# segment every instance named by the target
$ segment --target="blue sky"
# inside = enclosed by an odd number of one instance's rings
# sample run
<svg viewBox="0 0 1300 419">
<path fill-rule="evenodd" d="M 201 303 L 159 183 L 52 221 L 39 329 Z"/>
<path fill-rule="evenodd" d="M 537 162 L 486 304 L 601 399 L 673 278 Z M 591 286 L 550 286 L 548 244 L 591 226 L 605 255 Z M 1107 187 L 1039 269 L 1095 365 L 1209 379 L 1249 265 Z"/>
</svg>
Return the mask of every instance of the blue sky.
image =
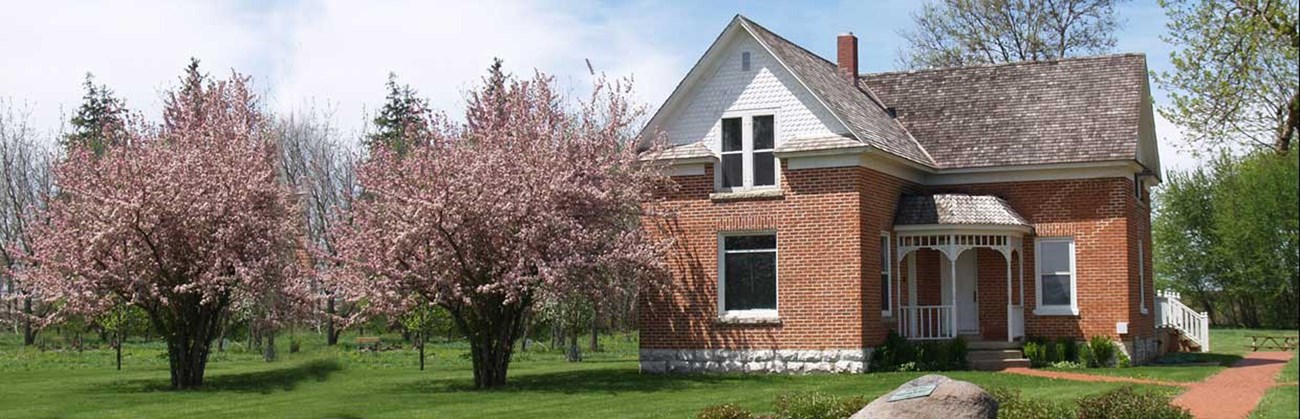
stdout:
<svg viewBox="0 0 1300 419">
<path fill-rule="evenodd" d="M 585 59 L 609 74 L 634 76 L 640 99 L 657 107 L 733 16 L 738 12 L 824 57 L 834 58 L 836 35 L 850 30 L 860 37 L 860 64 L 865 72 L 896 70 L 898 50 L 905 44 L 898 32 L 911 26 L 910 14 L 920 6 L 919 1 L 810 1 L 806 2 L 716 1 L 685 2 L 577 0 L 442 2 L 411 0 L 366 1 L 314 0 L 191 2 L 85 0 L 76 2 L 0 0 L 0 50 L 7 54 L 0 62 L 0 96 L 25 111 L 43 132 L 53 132 L 81 98 L 81 76 L 90 71 L 150 117 L 159 114 L 160 92 L 172 85 L 190 56 L 199 57 L 210 72 L 223 75 L 230 68 L 252 76 L 272 109 L 286 113 L 310 108 L 328 111 L 344 132 L 356 132 L 368 111 L 382 103 L 385 75 L 391 70 L 431 99 L 435 106 L 456 114 L 463 103 L 462 92 L 474 84 L 493 57 L 504 57 L 509 70 L 526 74 L 535 68 L 554 75 L 575 91 L 587 85 Z M 1158 38 L 1165 30 L 1165 14 L 1152 0 L 1125 3 L 1117 11 L 1125 23 L 1118 35 L 1117 52 L 1146 52 L 1151 70 L 1167 70 L 1170 47 Z M 1158 120 L 1162 159 L 1167 168 L 1186 168 L 1199 163 L 1171 147 L 1180 136 L 1173 126 Z M 1157 104 L 1164 103 L 1164 93 L 1156 91 Z"/>
</svg>

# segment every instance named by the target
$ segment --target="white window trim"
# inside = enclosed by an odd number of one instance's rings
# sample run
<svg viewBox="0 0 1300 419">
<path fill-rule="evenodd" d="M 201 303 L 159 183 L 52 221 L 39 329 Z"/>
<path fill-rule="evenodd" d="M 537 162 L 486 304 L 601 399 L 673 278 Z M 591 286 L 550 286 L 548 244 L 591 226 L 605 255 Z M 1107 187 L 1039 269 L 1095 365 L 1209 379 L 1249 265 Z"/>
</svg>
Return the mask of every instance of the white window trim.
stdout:
<svg viewBox="0 0 1300 419">
<path fill-rule="evenodd" d="M 1139 279 L 1140 314 L 1147 315 L 1149 312 L 1146 301 L 1145 292 L 1145 259 L 1144 244 L 1142 241 L 1138 241 Z"/>
<path fill-rule="evenodd" d="M 884 257 L 883 260 L 886 266 L 881 266 L 882 284 L 885 288 L 882 290 L 887 294 L 885 300 L 885 306 L 881 308 L 882 317 L 892 317 L 892 306 L 894 305 L 893 296 L 894 292 L 893 275 L 892 242 L 890 233 L 886 231 L 882 231 L 881 236 L 884 240 L 882 252 Z"/>
<path fill-rule="evenodd" d="M 718 148 L 720 155 L 741 153 L 742 157 L 742 167 L 749 170 L 742 169 L 742 182 L 740 187 L 723 187 L 722 182 L 722 163 L 720 158 L 715 173 L 715 191 L 724 193 L 754 191 L 779 190 L 781 186 L 781 170 L 780 159 L 774 156 L 774 181 L 772 185 L 754 186 L 754 170 L 753 157 L 755 152 L 769 152 L 774 151 L 780 141 L 781 135 L 781 124 L 779 120 L 777 107 L 758 109 L 731 111 L 725 112 L 718 120 Z M 754 116 L 773 116 L 773 149 L 753 150 L 753 120 Z M 741 118 L 742 148 L 739 152 L 735 151 L 723 152 L 723 146 L 722 119 Z"/>
<path fill-rule="evenodd" d="M 1042 316 L 1075 316 L 1079 315 L 1077 286 L 1076 247 L 1074 237 L 1040 237 L 1035 240 L 1035 274 L 1034 279 L 1035 283 L 1036 305 L 1033 315 Z M 1041 254 L 1041 244 L 1050 242 L 1063 242 L 1069 244 L 1069 272 L 1071 297 L 1069 305 L 1056 305 L 1044 306 L 1042 298 L 1042 277 L 1046 272 L 1042 272 Z M 1063 274 L 1066 272 L 1053 272 L 1051 274 Z"/>
<path fill-rule="evenodd" d="M 717 269 L 718 273 L 717 288 L 717 310 L 719 320 L 724 321 L 747 320 L 779 320 L 778 314 L 780 305 L 779 288 L 779 236 L 775 230 L 746 230 L 742 231 L 735 231 L 719 232 L 718 237 L 718 248 Z M 778 245 L 773 251 L 776 261 L 774 265 L 774 279 L 777 291 L 776 308 L 771 309 L 725 310 L 725 283 L 726 279 L 725 266 L 725 238 L 737 236 L 752 236 L 754 235 L 777 235 Z M 760 251 L 739 251 L 733 253 L 756 252 Z"/>
</svg>

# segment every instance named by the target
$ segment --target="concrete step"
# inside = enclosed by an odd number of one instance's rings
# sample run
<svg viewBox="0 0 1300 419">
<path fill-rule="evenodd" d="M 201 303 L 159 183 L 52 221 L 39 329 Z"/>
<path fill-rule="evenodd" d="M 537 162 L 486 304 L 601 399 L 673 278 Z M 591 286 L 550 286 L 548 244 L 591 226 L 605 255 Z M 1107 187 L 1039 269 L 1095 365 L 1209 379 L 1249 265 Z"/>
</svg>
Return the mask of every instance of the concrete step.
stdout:
<svg viewBox="0 0 1300 419">
<path fill-rule="evenodd" d="M 967 341 L 967 349 L 971 351 L 980 350 L 995 350 L 1018 349 L 1023 348 L 1023 342 L 992 341 Z"/>
<path fill-rule="evenodd" d="M 1009 368 L 1030 368 L 1030 360 L 1021 358 L 1019 359 L 976 360 L 972 360 L 968 361 L 968 365 L 972 370 L 985 371 L 997 371 Z"/>
<path fill-rule="evenodd" d="M 967 361 L 988 360 L 998 360 L 1019 359 L 1024 357 L 1023 352 L 1018 349 L 1004 349 L 1000 350 L 979 350 L 967 351 Z"/>
</svg>

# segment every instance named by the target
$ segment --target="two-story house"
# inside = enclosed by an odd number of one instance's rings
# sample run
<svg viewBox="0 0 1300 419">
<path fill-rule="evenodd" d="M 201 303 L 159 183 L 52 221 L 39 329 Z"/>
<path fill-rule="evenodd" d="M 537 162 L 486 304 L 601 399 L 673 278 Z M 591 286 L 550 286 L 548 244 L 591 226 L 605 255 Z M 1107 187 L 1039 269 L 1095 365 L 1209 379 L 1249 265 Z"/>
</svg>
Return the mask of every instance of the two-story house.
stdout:
<svg viewBox="0 0 1300 419">
<path fill-rule="evenodd" d="M 861 75 L 855 35 L 839 35 L 836 63 L 824 59 L 741 16 L 735 17 L 652 118 L 644 132 L 665 136 L 673 147 L 647 158 L 669 165 L 676 188 L 662 197 L 675 214 L 653 231 L 673 236 L 671 284 L 642 295 L 639 311 L 641 367 L 645 372 L 740 371 L 865 371 L 872 352 L 892 330 L 914 341 L 962 337 L 972 342 L 1016 345 L 1027 336 L 1083 340 L 1100 334 L 1115 338 L 1135 363 L 1149 360 L 1159 351 L 1154 325 L 1148 188 L 1158 182 L 1160 170 L 1145 57 L 1137 53 L 1032 62 Z"/>
</svg>

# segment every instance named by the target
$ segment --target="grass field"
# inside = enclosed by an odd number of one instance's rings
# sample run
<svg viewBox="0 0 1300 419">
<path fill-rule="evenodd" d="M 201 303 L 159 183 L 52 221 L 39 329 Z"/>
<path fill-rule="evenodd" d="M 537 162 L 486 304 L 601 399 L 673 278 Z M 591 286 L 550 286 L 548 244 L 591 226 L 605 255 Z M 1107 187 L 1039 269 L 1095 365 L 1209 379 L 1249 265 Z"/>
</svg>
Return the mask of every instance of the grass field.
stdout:
<svg viewBox="0 0 1300 419">
<path fill-rule="evenodd" d="M 785 392 L 810 391 L 876 397 L 921 374 L 917 373 L 885 373 L 829 375 L 743 375 L 729 374 L 680 376 L 639 375 L 634 340 L 623 337 L 606 337 L 603 352 L 587 353 L 582 363 L 568 363 L 559 352 L 524 352 L 512 363 L 508 388 L 492 391 L 474 391 L 464 343 L 432 344 L 427 371 L 418 371 L 415 353 L 405 349 L 363 354 L 349 347 L 327 348 L 316 342 L 317 335 L 306 335 L 302 353 L 288 354 L 286 337 L 280 337 L 281 360 L 266 364 L 257 355 L 233 349 L 212 355 L 204 390 L 179 392 L 169 390 L 165 351 L 161 343 L 137 343 L 126 346 L 123 371 L 114 371 L 112 350 L 54 351 L 21 348 L 11 334 L 0 339 L 0 417 L 175 417 L 180 415 L 210 417 L 600 417 L 691 417 L 706 405 L 734 403 L 760 411 L 770 411 L 774 396 Z M 981 372 L 953 372 L 946 375 L 983 386 L 1020 389 L 1026 397 L 1065 401 L 1117 388 L 1116 384 L 1085 383 Z M 1173 393 L 1176 388 L 1147 386 L 1145 390 Z"/>
</svg>

